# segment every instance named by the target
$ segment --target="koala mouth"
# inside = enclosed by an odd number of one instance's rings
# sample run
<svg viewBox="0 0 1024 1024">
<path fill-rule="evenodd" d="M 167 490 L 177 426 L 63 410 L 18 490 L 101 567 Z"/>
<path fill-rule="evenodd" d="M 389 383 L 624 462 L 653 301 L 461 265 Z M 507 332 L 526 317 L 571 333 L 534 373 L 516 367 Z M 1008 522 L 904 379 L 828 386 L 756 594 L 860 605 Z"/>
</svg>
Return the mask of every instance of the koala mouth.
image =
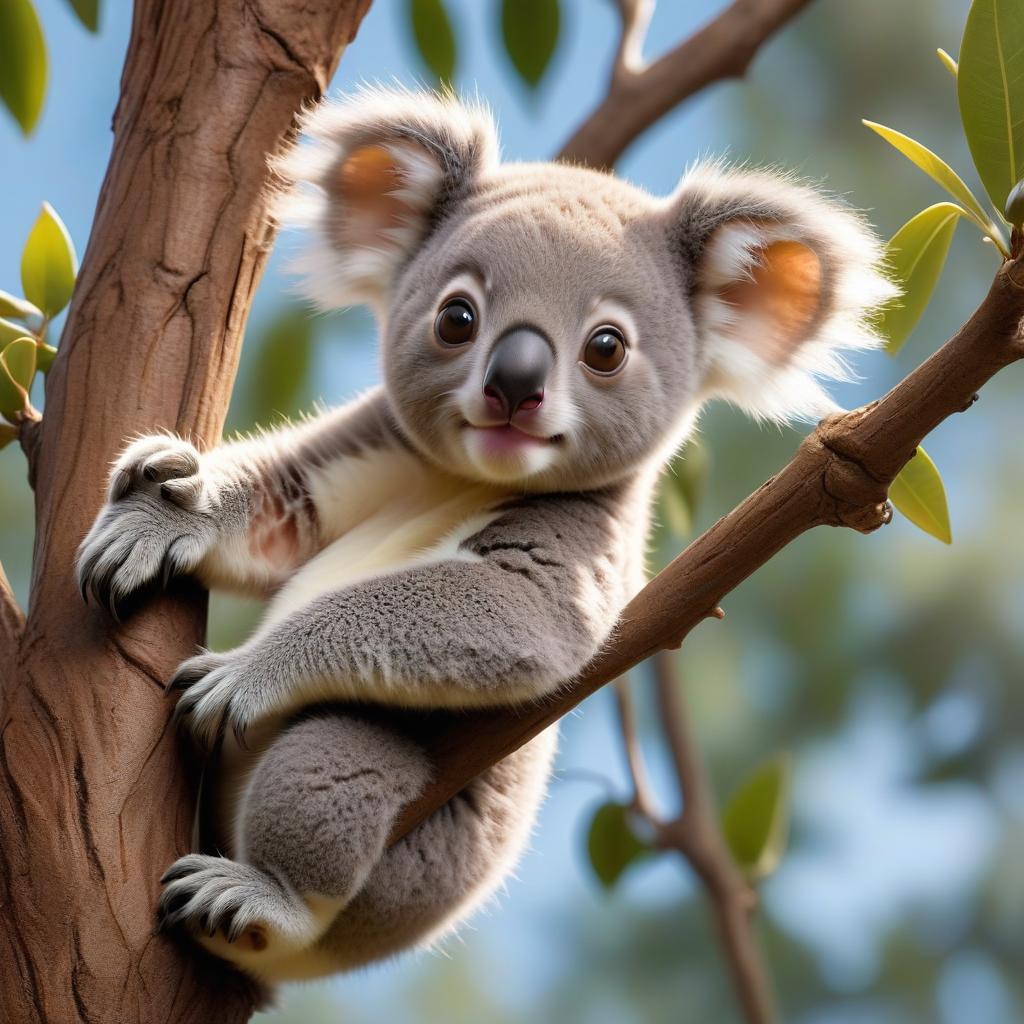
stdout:
<svg viewBox="0 0 1024 1024">
<path fill-rule="evenodd" d="M 476 432 L 488 449 L 500 452 L 510 452 L 533 447 L 542 447 L 561 444 L 565 436 L 560 434 L 546 436 L 533 434 L 512 423 L 489 425 L 477 425 L 465 420 L 462 424 L 463 429 Z"/>
</svg>

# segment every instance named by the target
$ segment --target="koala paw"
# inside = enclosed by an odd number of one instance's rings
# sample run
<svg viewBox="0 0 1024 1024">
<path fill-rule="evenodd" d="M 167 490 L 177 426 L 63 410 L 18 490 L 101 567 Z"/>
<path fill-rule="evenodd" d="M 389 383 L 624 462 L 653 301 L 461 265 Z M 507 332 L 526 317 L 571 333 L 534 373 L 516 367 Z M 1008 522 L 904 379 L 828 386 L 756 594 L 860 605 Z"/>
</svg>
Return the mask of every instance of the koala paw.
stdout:
<svg viewBox="0 0 1024 1024">
<path fill-rule="evenodd" d="M 198 745 L 205 749 L 212 749 L 229 726 L 240 745 L 245 745 L 245 733 L 270 707 L 268 687 L 261 685 L 258 661 L 246 655 L 244 647 L 235 651 L 223 653 L 206 652 L 184 661 L 166 687 L 168 692 L 182 691 L 173 715 L 174 722 L 189 732 Z"/>
<path fill-rule="evenodd" d="M 78 551 L 78 578 L 84 599 L 91 597 L 117 617 L 118 604 L 145 585 L 161 576 L 164 583 L 173 575 L 194 570 L 218 534 L 217 521 L 212 514 L 217 505 L 216 488 L 203 470 L 199 452 L 188 442 L 171 436 L 161 435 L 143 438 L 130 445 L 118 460 L 112 472 L 107 501 Z"/>
<path fill-rule="evenodd" d="M 256 953 L 267 946 L 269 932 L 297 938 L 310 931 L 313 924 L 308 909 L 271 876 L 254 867 L 221 857 L 192 854 L 178 859 L 160 879 L 164 889 L 158 904 L 158 929 L 163 930 L 183 925 L 193 931 L 212 937 L 219 931 L 232 943 L 242 939 Z"/>
</svg>

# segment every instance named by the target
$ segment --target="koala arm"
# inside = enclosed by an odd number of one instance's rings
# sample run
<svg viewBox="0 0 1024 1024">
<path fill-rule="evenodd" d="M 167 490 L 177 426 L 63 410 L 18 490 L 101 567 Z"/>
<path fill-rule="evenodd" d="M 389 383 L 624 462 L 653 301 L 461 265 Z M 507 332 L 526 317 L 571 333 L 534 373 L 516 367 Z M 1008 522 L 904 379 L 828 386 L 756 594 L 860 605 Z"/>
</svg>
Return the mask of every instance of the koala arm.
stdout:
<svg viewBox="0 0 1024 1024">
<path fill-rule="evenodd" d="M 605 495 L 527 497 L 464 543 L 456 557 L 375 577 L 316 599 L 230 653 L 201 655 L 185 663 L 171 685 L 184 690 L 176 712 L 201 742 L 212 743 L 225 724 L 241 735 L 259 720 L 323 700 L 346 700 L 438 708 L 507 705 L 541 697 L 571 679 L 600 648 L 627 597 L 625 552 L 631 549 Z"/>
<path fill-rule="evenodd" d="M 339 501 L 338 490 L 358 490 L 370 503 L 377 497 L 365 481 L 371 461 L 362 456 L 386 448 L 405 450 L 383 393 L 379 389 L 350 404 L 305 422 L 200 452 L 190 443 L 169 433 L 143 437 L 130 444 L 112 468 L 107 500 L 79 551 L 78 568 L 81 590 L 111 608 L 161 575 L 195 574 L 208 586 L 267 593 L 349 525 L 339 518 L 339 507 L 356 517 L 366 511 L 357 501 Z"/>
</svg>

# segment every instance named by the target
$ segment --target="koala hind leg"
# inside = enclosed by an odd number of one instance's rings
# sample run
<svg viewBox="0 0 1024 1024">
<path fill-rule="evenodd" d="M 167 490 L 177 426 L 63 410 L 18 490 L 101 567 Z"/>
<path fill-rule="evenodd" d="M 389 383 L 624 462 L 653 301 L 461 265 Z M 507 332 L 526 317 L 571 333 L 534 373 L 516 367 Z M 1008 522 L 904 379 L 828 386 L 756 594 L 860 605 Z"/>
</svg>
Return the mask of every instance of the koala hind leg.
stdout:
<svg viewBox="0 0 1024 1024">
<path fill-rule="evenodd" d="M 393 730 L 341 711 L 328 710 L 302 719 L 286 728 L 265 751 L 251 775 L 238 807 L 234 861 L 223 858 L 201 858 L 221 862 L 220 873 L 245 877 L 249 889 L 234 889 L 239 905 L 230 919 L 204 913 L 204 900 L 195 900 L 186 920 L 206 949 L 269 981 L 331 973 L 338 967 L 324 958 L 305 955 L 361 887 L 383 853 L 390 828 L 401 808 L 417 794 L 430 774 L 427 760 L 414 743 Z M 177 886 L 180 906 L 185 895 L 174 865 L 168 887 Z M 227 895 L 215 907 L 231 902 Z"/>
</svg>

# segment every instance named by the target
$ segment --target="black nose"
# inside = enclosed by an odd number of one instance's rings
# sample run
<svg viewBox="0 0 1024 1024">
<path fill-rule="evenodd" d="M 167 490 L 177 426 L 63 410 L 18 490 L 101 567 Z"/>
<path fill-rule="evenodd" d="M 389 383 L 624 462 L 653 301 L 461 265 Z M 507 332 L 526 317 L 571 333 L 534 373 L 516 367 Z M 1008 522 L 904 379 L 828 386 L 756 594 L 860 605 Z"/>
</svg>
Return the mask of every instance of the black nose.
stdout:
<svg viewBox="0 0 1024 1024">
<path fill-rule="evenodd" d="M 537 408 L 543 400 L 546 379 L 554 363 L 553 351 L 545 338 L 536 331 L 520 326 L 510 331 L 499 339 L 492 352 L 484 376 L 483 391 L 488 403 L 510 418 L 517 412 Z"/>
</svg>

